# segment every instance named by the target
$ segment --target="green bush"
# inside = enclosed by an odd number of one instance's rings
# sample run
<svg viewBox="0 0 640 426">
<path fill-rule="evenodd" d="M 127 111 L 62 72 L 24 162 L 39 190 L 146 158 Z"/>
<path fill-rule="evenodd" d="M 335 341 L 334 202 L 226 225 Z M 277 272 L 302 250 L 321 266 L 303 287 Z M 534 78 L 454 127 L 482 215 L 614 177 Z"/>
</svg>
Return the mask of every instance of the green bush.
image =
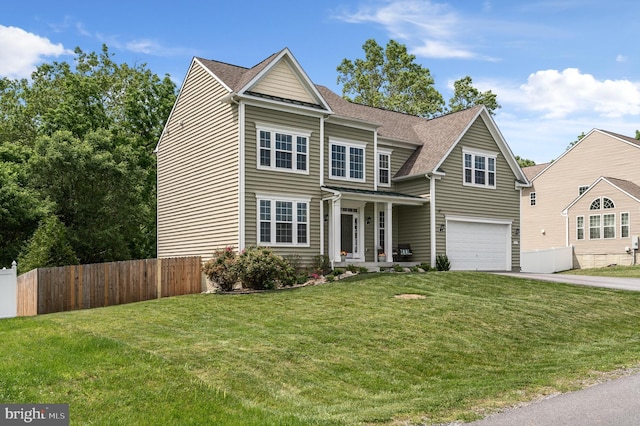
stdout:
<svg viewBox="0 0 640 426">
<path fill-rule="evenodd" d="M 311 267 L 310 275 L 324 275 L 328 274 L 331 270 L 330 258 L 326 255 L 318 255 L 313 257 L 313 261 Z"/>
<path fill-rule="evenodd" d="M 369 271 L 370 270 L 366 267 L 359 267 L 358 270 L 358 272 L 362 274 L 364 273 L 368 273 Z"/>
<path fill-rule="evenodd" d="M 57 216 L 50 216 L 42 221 L 24 249 L 18 257 L 18 265 L 19 273 L 24 273 L 36 268 L 64 266 L 74 264 L 78 264 L 79 260 L 72 248 L 68 239 L 65 226 Z"/>
<path fill-rule="evenodd" d="M 446 254 L 441 254 L 436 256 L 436 269 L 439 271 L 449 271 L 451 266 L 448 258 Z"/>
<path fill-rule="evenodd" d="M 203 272 L 207 278 L 219 285 L 220 288 L 224 291 L 232 291 L 234 286 L 238 280 L 237 264 L 238 258 L 232 247 L 225 247 L 227 248 L 218 250 L 214 253 L 212 258 L 205 263 L 202 268 Z"/>
<path fill-rule="evenodd" d="M 423 262 L 419 265 L 418 266 L 426 272 L 428 272 L 432 270 L 432 269 L 429 263 L 425 262 Z"/>
<path fill-rule="evenodd" d="M 333 274 L 337 276 L 338 275 L 344 274 L 347 271 L 343 268 L 335 268 L 333 272 Z"/>
<path fill-rule="evenodd" d="M 359 267 L 355 266 L 357 265 L 350 264 L 348 266 L 347 264 L 346 270 L 351 272 L 354 273 L 358 272 L 359 271 Z"/>
<path fill-rule="evenodd" d="M 265 247 L 257 247 L 253 246 L 248 248 L 242 252 L 238 258 L 237 269 L 239 278 L 246 287 L 259 290 L 276 288 L 279 285 L 288 286 L 296 283 L 296 276 L 293 267 L 279 255 L 275 254 L 272 250 Z"/>
<path fill-rule="evenodd" d="M 404 267 L 398 264 L 394 264 L 392 267 L 393 271 L 398 272 L 404 272 Z"/>
</svg>

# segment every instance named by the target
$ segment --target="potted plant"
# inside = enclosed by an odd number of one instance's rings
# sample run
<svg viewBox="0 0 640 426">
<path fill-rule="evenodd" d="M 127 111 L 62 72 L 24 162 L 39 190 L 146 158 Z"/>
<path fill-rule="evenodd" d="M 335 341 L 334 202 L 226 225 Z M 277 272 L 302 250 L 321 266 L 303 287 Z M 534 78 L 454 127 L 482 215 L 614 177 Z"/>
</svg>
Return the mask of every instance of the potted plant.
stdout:
<svg viewBox="0 0 640 426">
<path fill-rule="evenodd" d="M 347 254 L 347 252 L 343 250 L 340 252 L 341 262 L 345 262 Z"/>
<path fill-rule="evenodd" d="M 378 252 L 378 261 L 381 262 L 386 262 L 386 254 L 384 252 L 380 252 L 379 254 Z"/>
</svg>

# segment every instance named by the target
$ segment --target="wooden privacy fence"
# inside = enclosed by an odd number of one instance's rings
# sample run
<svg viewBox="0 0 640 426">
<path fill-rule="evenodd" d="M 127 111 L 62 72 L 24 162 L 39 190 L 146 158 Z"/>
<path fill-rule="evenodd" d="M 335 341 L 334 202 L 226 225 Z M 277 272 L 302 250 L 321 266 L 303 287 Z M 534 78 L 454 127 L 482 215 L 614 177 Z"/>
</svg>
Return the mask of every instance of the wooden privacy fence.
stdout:
<svg viewBox="0 0 640 426">
<path fill-rule="evenodd" d="M 149 259 L 36 269 L 17 277 L 17 316 L 24 316 L 109 306 L 153 299 L 201 292 L 201 257 L 181 257 L 177 258 Z"/>
</svg>

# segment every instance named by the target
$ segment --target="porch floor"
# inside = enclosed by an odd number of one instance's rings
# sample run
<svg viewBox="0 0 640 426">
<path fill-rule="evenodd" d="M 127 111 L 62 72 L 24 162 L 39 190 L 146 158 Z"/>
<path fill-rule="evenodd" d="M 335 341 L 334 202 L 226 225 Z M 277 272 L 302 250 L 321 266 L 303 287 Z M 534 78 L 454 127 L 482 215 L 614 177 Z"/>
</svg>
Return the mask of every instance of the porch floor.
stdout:
<svg viewBox="0 0 640 426">
<path fill-rule="evenodd" d="M 366 262 L 350 261 L 348 259 L 343 262 L 335 262 L 333 267 L 340 268 L 345 268 L 350 265 L 358 267 L 366 267 L 371 272 L 379 272 L 381 267 L 387 268 L 391 267 L 396 264 L 405 267 L 411 267 L 419 264 L 419 262 Z"/>
</svg>

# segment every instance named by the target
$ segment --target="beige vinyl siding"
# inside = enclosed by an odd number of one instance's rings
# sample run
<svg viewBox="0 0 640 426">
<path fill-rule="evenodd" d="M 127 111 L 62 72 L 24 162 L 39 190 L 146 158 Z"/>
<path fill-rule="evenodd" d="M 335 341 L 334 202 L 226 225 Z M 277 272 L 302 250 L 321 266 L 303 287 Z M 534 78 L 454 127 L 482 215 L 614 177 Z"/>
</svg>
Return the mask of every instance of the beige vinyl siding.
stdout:
<svg viewBox="0 0 640 426">
<path fill-rule="evenodd" d="M 581 140 L 577 146 L 556 161 L 532 182 L 533 187 L 523 191 L 521 203 L 523 224 L 522 233 L 522 250 L 531 250 L 566 246 L 566 219 L 561 214 L 564 209 L 579 196 L 579 187 L 591 185 L 600 177 L 613 177 L 639 183 L 640 179 L 640 148 L 618 140 L 608 135 L 598 132 L 593 132 Z M 537 206 L 530 206 L 529 199 L 531 191 L 536 192 Z"/>
<path fill-rule="evenodd" d="M 251 91 L 287 99 L 292 99 L 310 103 L 318 103 L 318 101 L 312 97 L 294 73 L 291 65 L 287 59 L 281 61 L 271 69 L 269 73 L 252 88 Z"/>
<path fill-rule="evenodd" d="M 418 262 L 430 262 L 430 247 L 431 235 L 429 223 L 430 221 L 430 210 L 429 203 L 426 203 L 421 206 L 398 206 L 394 209 L 394 213 L 397 217 L 397 240 L 394 240 L 394 247 L 397 247 L 398 243 L 410 244 L 413 254 L 411 261 Z M 429 193 L 429 189 L 430 181 L 424 177 L 407 180 L 397 183 L 397 190 L 403 194 L 419 196 L 425 195 Z"/>
<path fill-rule="evenodd" d="M 374 133 L 371 131 L 354 128 L 338 125 L 331 123 L 325 123 L 325 185 L 361 189 L 373 190 L 375 181 L 375 167 L 378 159 L 374 159 Z M 335 139 L 344 142 L 366 143 L 365 156 L 365 182 L 361 182 L 338 179 L 333 179 L 330 177 L 331 171 L 331 156 L 330 141 Z"/>
<path fill-rule="evenodd" d="M 519 242 L 518 238 L 513 238 L 513 230 L 520 228 L 519 218 L 520 192 L 515 189 L 515 176 L 482 119 L 478 117 L 441 166 L 446 174 L 442 179 L 436 182 L 435 198 L 436 206 L 436 225 L 442 223 L 447 215 L 489 219 L 512 220 L 512 239 Z M 463 185 L 463 147 L 491 152 L 499 153 L 496 159 L 496 188 L 492 189 Z M 446 229 L 445 232 L 436 232 L 436 254 L 446 254 Z M 520 245 L 512 245 L 512 269 L 518 270 L 520 265 Z"/>
<path fill-rule="evenodd" d="M 189 256 L 195 255 L 207 258 L 217 249 L 228 245 L 238 246 L 238 133 L 236 108 L 220 102 L 220 98 L 227 94 L 226 90 L 195 62 L 186 80 L 158 148 L 158 257 Z"/>
<path fill-rule="evenodd" d="M 569 241 L 574 247 L 574 251 L 577 256 L 585 254 L 610 254 L 615 253 L 626 256 L 625 247 L 631 246 L 631 236 L 636 235 L 640 232 L 640 204 L 634 199 L 605 182 L 601 181 L 568 210 L 569 234 Z M 615 214 L 615 238 L 605 239 L 602 231 L 599 239 L 590 239 L 589 230 L 589 215 L 600 215 L 602 224 L 604 214 Z M 607 197 L 614 202 L 615 208 L 611 209 L 590 210 L 591 203 L 597 198 Z M 622 238 L 620 232 L 620 213 L 629 213 L 630 225 L 630 237 Z M 583 216 L 585 220 L 585 240 L 577 240 L 576 233 L 576 216 Z"/>
<path fill-rule="evenodd" d="M 309 247 L 274 247 L 275 251 L 282 255 L 296 254 L 304 257 L 307 261 L 320 253 L 320 204 L 321 194 L 319 181 L 320 169 L 319 161 L 320 155 L 320 118 L 283 112 L 247 105 L 245 113 L 245 218 L 245 241 L 247 246 L 257 245 L 257 209 L 256 194 L 274 194 L 274 199 L 278 195 L 292 197 L 311 197 L 309 208 Z M 256 123 L 268 124 L 276 128 L 280 125 L 287 129 L 291 128 L 312 133 L 308 142 L 309 168 L 309 174 L 294 173 L 276 170 L 257 169 L 257 136 Z"/>
</svg>

